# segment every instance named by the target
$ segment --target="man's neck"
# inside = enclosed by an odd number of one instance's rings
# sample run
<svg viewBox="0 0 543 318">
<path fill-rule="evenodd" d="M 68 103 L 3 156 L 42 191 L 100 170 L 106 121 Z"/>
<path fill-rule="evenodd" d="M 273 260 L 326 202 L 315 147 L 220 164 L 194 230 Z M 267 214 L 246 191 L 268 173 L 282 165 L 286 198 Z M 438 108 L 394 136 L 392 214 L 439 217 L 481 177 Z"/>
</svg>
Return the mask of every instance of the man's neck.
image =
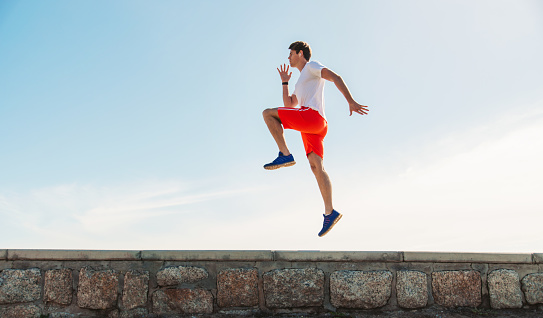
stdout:
<svg viewBox="0 0 543 318">
<path fill-rule="evenodd" d="M 304 61 L 300 61 L 299 65 L 296 66 L 296 68 L 298 68 L 300 72 L 302 71 L 305 66 L 308 62 L 309 61 L 302 60 Z"/>
</svg>

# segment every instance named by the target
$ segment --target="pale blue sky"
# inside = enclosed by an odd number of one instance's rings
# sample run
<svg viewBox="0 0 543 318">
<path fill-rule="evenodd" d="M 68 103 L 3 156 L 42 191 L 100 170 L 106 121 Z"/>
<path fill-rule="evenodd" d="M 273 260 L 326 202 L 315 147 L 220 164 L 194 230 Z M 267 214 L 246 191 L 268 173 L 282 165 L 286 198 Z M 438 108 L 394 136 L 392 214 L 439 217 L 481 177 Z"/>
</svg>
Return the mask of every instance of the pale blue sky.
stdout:
<svg viewBox="0 0 543 318">
<path fill-rule="evenodd" d="M 0 1 L 0 220 L 0 248 L 151 249 L 400 250 L 508 252 L 541 252 L 543 211 L 543 75 L 543 4 L 539 1 L 359 1 L 59 1 Z M 370 106 L 370 116 L 349 116 L 347 103 L 331 82 L 325 87 L 326 111 L 330 127 L 325 143 L 325 166 L 333 182 L 335 207 L 345 217 L 324 239 L 316 236 L 322 224 L 323 206 L 298 133 L 287 130 L 286 137 L 298 165 L 269 172 L 261 168 L 278 153 L 260 114 L 264 108 L 281 106 L 281 83 L 276 68 L 287 61 L 289 44 L 297 40 L 310 42 L 314 58 L 343 77 L 358 103 Z M 294 69 L 292 84 L 300 74 Z"/>
</svg>

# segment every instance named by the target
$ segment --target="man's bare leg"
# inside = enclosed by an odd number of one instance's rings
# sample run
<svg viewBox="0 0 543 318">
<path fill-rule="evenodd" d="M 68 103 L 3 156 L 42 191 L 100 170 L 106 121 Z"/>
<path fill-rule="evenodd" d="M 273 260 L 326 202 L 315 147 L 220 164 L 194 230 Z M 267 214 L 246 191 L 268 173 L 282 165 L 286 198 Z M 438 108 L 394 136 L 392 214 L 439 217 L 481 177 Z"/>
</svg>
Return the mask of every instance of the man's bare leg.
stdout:
<svg viewBox="0 0 543 318">
<path fill-rule="evenodd" d="M 318 155 L 312 152 L 308 155 L 308 159 L 310 163 L 311 169 L 315 176 L 324 202 L 325 208 L 325 214 L 327 215 L 331 213 L 333 209 L 332 198 L 332 187 L 330 179 L 327 173 L 324 169 L 323 163 L 323 159 Z"/>
<path fill-rule="evenodd" d="M 275 108 L 271 108 L 263 111 L 263 116 L 266 123 L 269 129 L 269 130 L 277 144 L 280 152 L 281 152 L 286 156 L 290 155 L 284 136 L 284 131 L 278 114 L 278 110 Z"/>
</svg>

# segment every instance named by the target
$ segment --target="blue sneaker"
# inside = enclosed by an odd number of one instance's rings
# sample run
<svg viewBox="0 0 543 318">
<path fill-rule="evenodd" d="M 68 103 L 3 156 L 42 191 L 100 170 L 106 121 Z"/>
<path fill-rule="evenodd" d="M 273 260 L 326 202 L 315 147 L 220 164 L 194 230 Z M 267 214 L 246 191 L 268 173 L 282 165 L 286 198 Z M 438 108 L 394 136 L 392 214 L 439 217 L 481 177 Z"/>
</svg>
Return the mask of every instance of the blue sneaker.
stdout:
<svg viewBox="0 0 543 318">
<path fill-rule="evenodd" d="M 272 162 L 264 165 L 264 168 L 268 170 L 274 170 L 282 167 L 286 167 L 294 165 L 297 162 L 295 162 L 292 154 L 285 156 L 280 152 L 279 151 L 279 156 Z"/>
<path fill-rule="evenodd" d="M 327 234 L 333 227 L 341 218 L 342 214 L 338 213 L 337 211 L 333 210 L 331 214 L 327 215 L 323 215 L 324 217 L 323 227 L 317 236 L 321 237 Z"/>
</svg>

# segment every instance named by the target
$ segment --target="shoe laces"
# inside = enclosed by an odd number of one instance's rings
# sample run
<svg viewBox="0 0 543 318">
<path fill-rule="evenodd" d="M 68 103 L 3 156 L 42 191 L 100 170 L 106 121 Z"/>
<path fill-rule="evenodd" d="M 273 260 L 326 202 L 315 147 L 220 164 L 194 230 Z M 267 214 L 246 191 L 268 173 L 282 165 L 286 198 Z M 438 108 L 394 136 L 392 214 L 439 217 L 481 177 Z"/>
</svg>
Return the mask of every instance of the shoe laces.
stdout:
<svg viewBox="0 0 543 318">
<path fill-rule="evenodd" d="M 284 162 L 288 159 L 287 157 L 289 156 L 287 156 L 282 155 L 278 157 L 272 162 L 276 163 L 280 163 Z"/>
</svg>

